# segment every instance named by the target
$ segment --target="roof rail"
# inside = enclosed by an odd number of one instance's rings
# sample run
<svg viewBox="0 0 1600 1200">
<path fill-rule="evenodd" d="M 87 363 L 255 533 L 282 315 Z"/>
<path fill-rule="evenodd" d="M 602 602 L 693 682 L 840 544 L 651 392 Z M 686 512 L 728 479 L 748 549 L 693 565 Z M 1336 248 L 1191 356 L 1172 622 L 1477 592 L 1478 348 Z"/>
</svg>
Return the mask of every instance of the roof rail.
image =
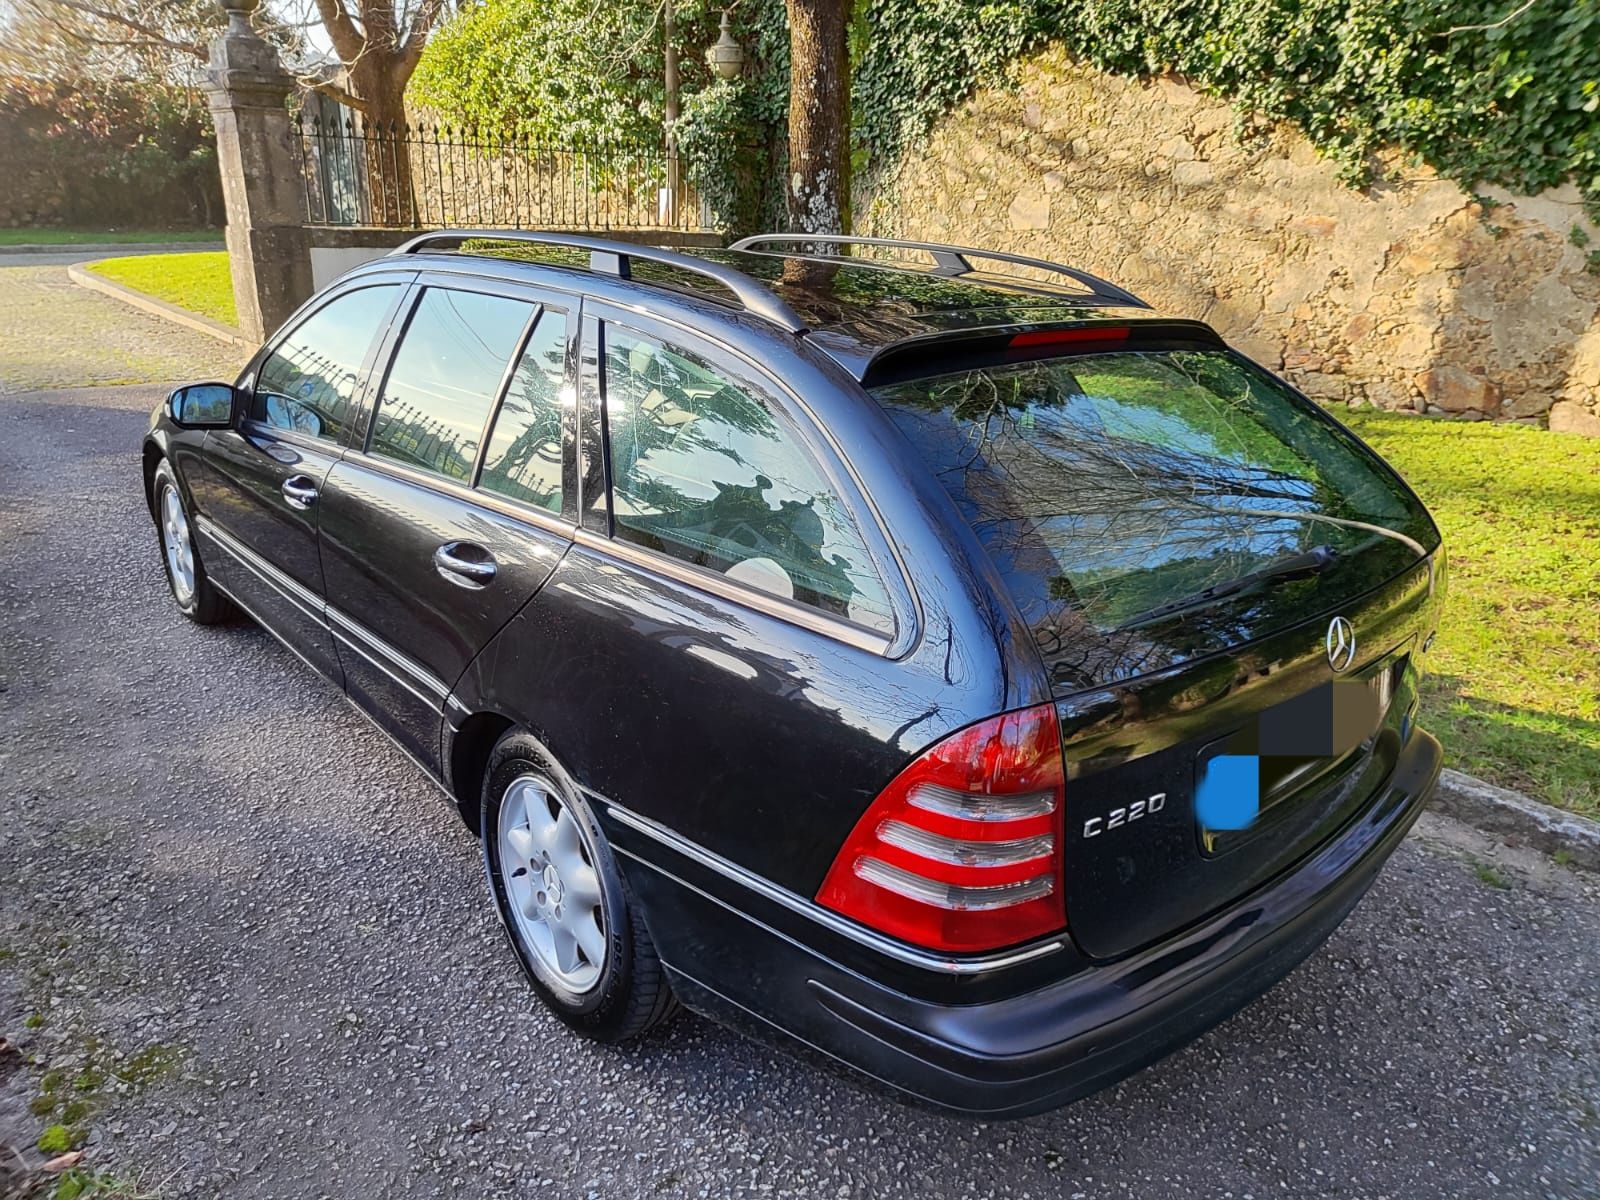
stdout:
<svg viewBox="0 0 1600 1200">
<path fill-rule="evenodd" d="M 954 278 L 974 273 L 973 258 L 1016 264 L 1064 276 L 1088 288 L 1093 295 L 1122 306 L 1150 308 L 1149 304 L 1129 291 L 1085 271 L 1062 264 L 1010 253 L 911 240 L 832 234 L 794 234 L 780 233 L 749 236 L 733 243 L 728 249 L 736 251 L 752 251 L 754 247 L 770 244 L 825 243 L 887 247 L 925 251 L 933 257 L 936 265 L 932 274 Z M 838 261 L 844 257 L 836 255 L 807 256 Z"/>
<path fill-rule="evenodd" d="M 479 239 L 518 242 L 590 251 L 589 269 L 595 273 L 611 275 L 621 279 L 632 279 L 631 261 L 635 259 L 667 265 L 712 279 L 732 293 L 746 311 L 796 335 L 808 331 L 805 322 L 782 300 L 755 279 L 727 265 L 658 247 L 586 235 L 516 230 L 475 229 L 438 231 L 417 236 L 390 252 L 395 255 L 418 253 L 441 245 Z"/>
</svg>

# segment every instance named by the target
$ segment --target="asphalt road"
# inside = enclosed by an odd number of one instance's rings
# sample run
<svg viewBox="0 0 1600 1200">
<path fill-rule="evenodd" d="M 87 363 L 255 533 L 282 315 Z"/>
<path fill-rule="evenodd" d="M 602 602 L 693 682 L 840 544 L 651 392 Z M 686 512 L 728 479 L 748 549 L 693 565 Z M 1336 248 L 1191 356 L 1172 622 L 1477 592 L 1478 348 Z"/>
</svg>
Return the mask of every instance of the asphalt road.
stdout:
<svg viewBox="0 0 1600 1200">
<path fill-rule="evenodd" d="M 139 494 L 137 440 L 158 388 L 15 394 L 0 398 L 0 1028 L 37 1066 L 0 1069 L 0 1136 L 50 1120 L 22 1107 L 27 1098 L 84 1096 L 92 1162 L 169 1197 L 622 1196 L 967 1197 L 1600 1197 L 1600 896 L 1594 881 L 1429 817 L 1332 942 L 1261 1002 L 1153 1068 L 1070 1109 L 1016 1123 L 984 1124 L 911 1108 L 690 1016 L 640 1046 L 607 1050 L 578 1042 L 539 1009 L 523 985 L 487 904 L 474 843 L 400 754 L 273 640 L 249 625 L 202 631 L 169 606 Z"/>
</svg>

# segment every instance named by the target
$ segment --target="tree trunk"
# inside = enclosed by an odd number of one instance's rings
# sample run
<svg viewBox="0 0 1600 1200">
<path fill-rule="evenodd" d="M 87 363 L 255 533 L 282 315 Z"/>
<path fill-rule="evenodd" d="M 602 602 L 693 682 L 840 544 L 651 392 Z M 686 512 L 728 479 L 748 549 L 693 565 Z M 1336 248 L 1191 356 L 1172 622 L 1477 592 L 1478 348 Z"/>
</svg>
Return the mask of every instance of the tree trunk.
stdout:
<svg viewBox="0 0 1600 1200">
<path fill-rule="evenodd" d="M 413 186 L 413 172 L 404 99 L 406 79 L 397 80 L 393 54 L 370 51 L 350 72 L 350 91 L 368 106 L 360 118 L 365 137 L 364 150 L 367 200 L 371 223 L 391 227 L 417 224 L 417 209 Z"/>
<path fill-rule="evenodd" d="M 789 220 L 794 232 L 847 232 L 849 224 L 849 113 L 850 91 L 847 33 L 850 19 L 850 0 L 786 0 L 790 29 L 791 61 L 789 128 L 789 172 L 786 189 Z"/>
</svg>

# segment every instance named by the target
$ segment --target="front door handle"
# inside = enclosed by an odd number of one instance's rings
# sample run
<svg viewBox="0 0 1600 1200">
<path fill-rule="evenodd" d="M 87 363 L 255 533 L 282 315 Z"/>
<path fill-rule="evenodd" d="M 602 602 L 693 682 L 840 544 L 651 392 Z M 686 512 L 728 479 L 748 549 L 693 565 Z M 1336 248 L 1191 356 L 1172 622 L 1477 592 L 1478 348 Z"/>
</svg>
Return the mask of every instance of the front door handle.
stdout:
<svg viewBox="0 0 1600 1200">
<path fill-rule="evenodd" d="M 317 483 L 308 476 L 301 474 L 294 474 L 285 479 L 281 488 L 282 493 L 287 501 L 292 507 L 302 510 L 310 509 L 316 502 L 318 495 Z"/>
<path fill-rule="evenodd" d="M 482 547 L 471 543 L 456 541 L 439 546 L 435 551 L 433 557 L 435 568 L 441 576 L 453 584 L 470 589 L 479 589 L 488 585 L 495 578 L 496 562 L 492 555 Z"/>
</svg>

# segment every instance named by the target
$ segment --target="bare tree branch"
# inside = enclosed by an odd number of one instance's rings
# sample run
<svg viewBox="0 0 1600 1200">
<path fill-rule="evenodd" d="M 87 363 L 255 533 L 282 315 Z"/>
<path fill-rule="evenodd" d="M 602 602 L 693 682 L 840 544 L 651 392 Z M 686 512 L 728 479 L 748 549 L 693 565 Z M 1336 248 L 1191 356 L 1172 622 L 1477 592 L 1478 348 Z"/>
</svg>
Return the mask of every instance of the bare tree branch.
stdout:
<svg viewBox="0 0 1600 1200">
<path fill-rule="evenodd" d="M 408 78 L 417 65 L 427 40 L 443 6 L 443 0 L 423 0 L 412 19 L 404 42 L 400 49 L 399 69 L 404 76 Z"/>
<path fill-rule="evenodd" d="M 1519 7 L 1496 22 L 1485 24 L 1458 26 L 1445 30 L 1440 36 L 1451 36 L 1458 33 L 1484 31 L 1501 28 L 1531 8 L 1539 0 L 1526 0 Z"/>
<path fill-rule="evenodd" d="M 208 53 L 205 46 L 199 43 L 175 40 L 157 29 L 133 17 L 76 0 L 50 0 L 57 6 L 78 12 L 96 19 L 112 23 L 138 34 L 148 42 L 158 43 L 193 56 L 203 62 L 208 60 Z M 76 30 L 73 35 L 88 41 L 98 41 L 102 44 L 110 44 L 102 40 L 93 38 Z"/>
<path fill-rule="evenodd" d="M 370 110 L 370 106 L 366 100 L 356 96 L 335 82 L 311 77 L 300 76 L 296 79 L 302 86 L 328 96 L 346 107 L 366 115 Z"/>
<path fill-rule="evenodd" d="M 335 52 L 347 66 L 361 56 L 367 45 L 367 39 L 357 28 L 342 0 L 315 0 L 317 9 Z"/>
</svg>

